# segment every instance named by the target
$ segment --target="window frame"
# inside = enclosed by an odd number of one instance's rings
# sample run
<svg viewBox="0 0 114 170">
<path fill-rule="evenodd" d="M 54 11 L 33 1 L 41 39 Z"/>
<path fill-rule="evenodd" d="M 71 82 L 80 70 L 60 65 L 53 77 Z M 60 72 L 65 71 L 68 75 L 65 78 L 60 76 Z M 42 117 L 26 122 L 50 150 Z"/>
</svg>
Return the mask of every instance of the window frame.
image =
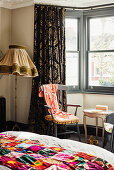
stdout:
<svg viewBox="0 0 114 170">
<path fill-rule="evenodd" d="M 90 39 L 89 35 L 90 31 L 89 28 L 90 30 L 90 24 L 89 22 L 91 18 L 95 18 L 108 17 L 114 16 L 113 9 L 114 11 L 114 8 L 112 9 L 113 8 L 105 10 L 104 9 L 102 10 L 96 10 L 92 12 L 92 11 L 88 13 L 89 12 L 84 12 L 84 16 L 86 25 L 85 36 L 86 41 L 85 42 L 86 49 L 85 50 L 85 57 L 86 63 L 85 61 L 86 65 L 85 63 L 86 67 L 85 65 L 86 69 L 85 70 L 86 74 L 84 78 L 86 77 L 85 84 L 85 86 L 84 91 L 89 92 L 104 93 L 114 93 L 114 87 L 98 86 L 89 86 L 89 65 L 88 67 L 89 59 L 89 53 L 105 52 L 114 52 L 114 50 L 90 50 Z"/>
<path fill-rule="evenodd" d="M 110 16 L 114 16 L 114 7 L 108 7 L 110 8 L 100 9 L 89 10 L 85 11 L 81 10 L 66 10 L 66 17 L 71 18 L 77 18 L 79 21 L 79 27 L 78 27 L 80 31 L 78 32 L 79 40 L 78 39 L 79 47 L 78 45 L 79 51 L 79 86 L 72 87 L 67 85 L 65 85 L 68 94 L 69 93 L 85 93 L 106 94 L 110 94 L 114 95 L 114 89 L 113 87 L 95 86 L 88 86 L 88 68 L 89 70 L 88 61 L 88 43 L 89 39 L 87 38 L 88 34 L 87 33 L 88 29 L 87 26 L 88 18 L 106 17 Z M 114 50 L 108 50 L 112 52 Z M 107 49 L 105 52 L 107 51 L 108 53 Z M 95 52 L 97 52 L 96 50 Z"/>
<path fill-rule="evenodd" d="M 78 59 L 79 63 L 78 74 L 79 72 L 78 79 L 78 85 L 65 85 L 67 90 L 67 93 L 74 93 L 80 90 L 80 69 L 81 71 L 80 64 L 81 66 L 80 61 L 81 63 L 80 58 L 81 54 L 80 53 L 81 49 L 80 51 L 80 39 L 81 31 L 80 30 L 81 26 L 80 22 L 81 20 L 82 12 L 78 11 L 74 11 L 66 10 L 66 14 L 65 18 L 77 19 L 77 39 L 78 37 L 77 44 L 77 51 L 71 51 L 67 50 L 69 51 L 66 50 L 66 53 L 74 53 L 72 52 L 77 53 L 78 53 Z"/>
</svg>

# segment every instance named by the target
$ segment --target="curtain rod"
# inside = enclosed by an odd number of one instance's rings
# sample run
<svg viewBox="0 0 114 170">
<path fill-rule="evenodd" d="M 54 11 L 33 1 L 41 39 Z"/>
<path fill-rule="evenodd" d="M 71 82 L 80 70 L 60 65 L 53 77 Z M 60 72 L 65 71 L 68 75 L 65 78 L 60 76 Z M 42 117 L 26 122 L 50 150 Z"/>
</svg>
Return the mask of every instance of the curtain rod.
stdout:
<svg viewBox="0 0 114 170">
<path fill-rule="evenodd" d="M 114 3 L 110 3 L 110 4 L 103 4 L 104 5 L 88 6 L 88 7 L 72 7 L 72 6 L 69 7 L 70 6 L 48 5 L 48 4 L 38 4 L 39 5 L 41 6 L 41 5 L 44 5 L 44 6 L 47 5 L 47 6 L 54 6 L 54 7 L 56 6 L 56 7 L 62 7 L 62 8 L 66 8 L 66 9 L 73 9 L 73 10 L 92 10 L 92 9 L 103 8 L 104 7 L 104 8 L 107 8 L 107 7 L 113 7 L 114 6 Z M 37 3 L 36 3 L 37 4 Z"/>
</svg>

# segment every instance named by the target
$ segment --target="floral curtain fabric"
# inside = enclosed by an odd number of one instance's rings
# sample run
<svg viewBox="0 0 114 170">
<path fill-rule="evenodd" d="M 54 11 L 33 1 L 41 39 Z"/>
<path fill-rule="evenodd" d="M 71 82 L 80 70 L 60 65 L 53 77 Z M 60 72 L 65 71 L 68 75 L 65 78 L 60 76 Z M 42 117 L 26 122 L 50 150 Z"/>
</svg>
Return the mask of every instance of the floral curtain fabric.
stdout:
<svg viewBox="0 0 114 170">
<path fill-rule="evenodd" d="M 36 4 L 34 8 L 34 64 L 35 64 L 38 71 L 39 75 L 38 77 L 34 78 L 32 88 L 31 102 L 30 109 L 29 119 L 31 130 L 37 132 L 41 134 L 44 134 L 46 130 L 46 126 L 47 126 L 44 118 L 46 114 L 46 112 L 44 106 L 44 99 L 39 97 L 39 90 L 38 88 L 40 85 L 52 83 L 61 84 L 65 84 L 65 10 L 66 9 L 57 7 L 49 6 L 44 6 L 40 5 L 40 6 Z M 65 96 L 63 96 L 63 97 L 65 101 Z"/>
</svg>

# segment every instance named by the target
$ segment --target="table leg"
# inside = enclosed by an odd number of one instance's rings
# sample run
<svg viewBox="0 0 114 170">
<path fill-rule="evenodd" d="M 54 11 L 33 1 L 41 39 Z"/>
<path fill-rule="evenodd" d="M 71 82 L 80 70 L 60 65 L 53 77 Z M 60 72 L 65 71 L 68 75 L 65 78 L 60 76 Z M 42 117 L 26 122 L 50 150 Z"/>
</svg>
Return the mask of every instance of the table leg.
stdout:
<svg viewBox="0 0 114 170">
<path fill-rule="evenodd" d="M 85 141 L 87 144 L 87 134 L 86 121 L 86 117 L 85 114 L 83 118 L 84 124 L 85 136 Z"/>
<path fill-rule="evenodd" d="M 98 117 L 96 117 L 96 139 L 98 139 Z"/>
</svg>

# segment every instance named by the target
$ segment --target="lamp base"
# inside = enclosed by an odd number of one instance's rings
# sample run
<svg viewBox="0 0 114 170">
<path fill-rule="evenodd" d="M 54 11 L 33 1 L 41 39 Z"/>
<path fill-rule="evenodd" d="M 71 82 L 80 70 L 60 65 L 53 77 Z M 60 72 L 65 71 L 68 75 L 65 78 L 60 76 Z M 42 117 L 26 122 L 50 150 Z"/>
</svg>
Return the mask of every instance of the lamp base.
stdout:
<svg viewBox="0 0 114 170">
<path fill-rule="evenodd" d="M 16 122 L 12 129 L 12 131 L 20 131 L 20 128 L 18 124 Z"/>
</svg>

